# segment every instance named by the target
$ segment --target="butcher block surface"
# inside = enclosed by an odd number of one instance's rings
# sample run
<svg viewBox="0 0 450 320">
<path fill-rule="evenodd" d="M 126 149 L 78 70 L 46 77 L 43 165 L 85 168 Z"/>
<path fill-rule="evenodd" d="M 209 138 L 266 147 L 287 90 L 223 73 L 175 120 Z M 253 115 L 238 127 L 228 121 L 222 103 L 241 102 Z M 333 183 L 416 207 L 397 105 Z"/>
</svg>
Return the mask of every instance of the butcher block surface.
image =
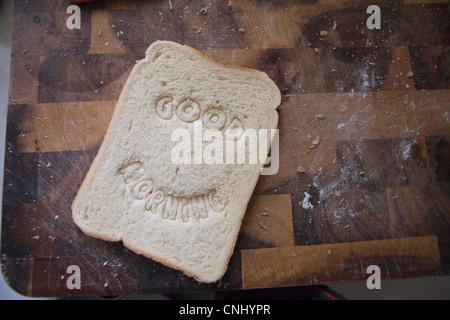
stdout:
<svg viewBox="0 0 450 320">
<path fill-rule="evenodd" d="M 15 6 L 7 128 L 1 239 L 1 264 L 5 279 L 17 292 L 30 296 L 112 295 L 262 288 L 367 280 L 369 265 L 379 265 L 382 279 L 431 276 L 450 274 L 450 10 L 448 1 L 404 0 L 376 1 L 381 10 L 381 29 L 369 29 L 365 23 L 370 16 L 366 11 L 373 1 L 306 0 L 301 1 L 235 0 L 109 0 L 78 4 L 81 10 L 81 29 L 68 29 L 66 23 L 71 14 L 66 12 L 72 1 L 42 0 L 15 0 Z M 125 249 L 121 243 L 111 243 L 85 236 L 71 218 L 71 204 L 100 146 L 123 86 L 135 62 L 143 58 L 146 48 L 157 39 L 174 41 L 194 47 L 220 62 L 263 70 L 275 81 L 284 96 L 279 111 L 280 166 L 277 175 L 261 176 L 249 205 L 228 270 L 222 280 L 213 284 L 201 284 L 181 273 Z M 67 267 L 77 265 L 81 273 L 81 289 L 69 289 Z"/>
</svg>

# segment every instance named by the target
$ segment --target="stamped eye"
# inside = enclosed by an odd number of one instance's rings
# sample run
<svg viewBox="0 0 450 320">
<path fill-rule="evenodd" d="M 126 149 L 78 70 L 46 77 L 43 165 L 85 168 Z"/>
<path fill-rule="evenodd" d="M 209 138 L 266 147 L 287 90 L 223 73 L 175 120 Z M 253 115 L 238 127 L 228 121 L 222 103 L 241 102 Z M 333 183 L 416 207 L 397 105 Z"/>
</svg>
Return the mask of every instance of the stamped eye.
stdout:
<svg viewBox="0 0 450 320">
<path fill-rule="evenodd" d="M 201 113 L 201 109 L 199 104 L 195 101 L 191 99 L 188 99 L 179 104 L 176 111 L 177 115 L 180 119 L 181 120 L 185 122 L 193 122 L 198 119 L 199 119 Z"/>
<path fill-rule="evenodd" d="M 244 131 L 244 127 L 242 123 L 238 118 L 234 118 L 225 131 L 226 131 L 226 138 L 230 140 L 237 139 L 238 139 L 243 135 Z"/>
<path fill-rule="evenodd" d="M 215 108 L 211 108 L 204 113 L 203 116 L 202 121 L 203 119 L 203 123 L 208 129 L 215 130 L 222 130 L 224 127 L 226 123 L 227 118 L 225 113 L 221 109 Z"/>
<path fill-rule="evenodd" d="M 158 101 L 156 105 L 156 113 L 163 119 L 168 120 L 172 118 L 173 114 L 173 103 L 172 105 L 173 98 L 169 97 L 164 97 L 159 100 Z"/>
</svg>

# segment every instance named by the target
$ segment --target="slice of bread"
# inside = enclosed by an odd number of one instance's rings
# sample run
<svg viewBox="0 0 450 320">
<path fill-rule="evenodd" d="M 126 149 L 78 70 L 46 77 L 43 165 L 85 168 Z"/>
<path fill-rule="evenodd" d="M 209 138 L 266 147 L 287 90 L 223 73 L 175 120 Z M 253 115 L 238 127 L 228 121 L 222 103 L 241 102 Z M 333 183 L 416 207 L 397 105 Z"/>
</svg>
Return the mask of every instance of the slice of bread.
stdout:
<svg viewBox="0 0 450 320">
<path fill-rule="evenodd" d="M 220 279 L 226 271 L 247 206 L 263 166 L 263 162 L 240 164 L 228 160 L 237 158 L 237 153 L 222 163 L 207 161 L 202 157 L 216 139 L 207 139 L 200 134 L 207 131 L 224 134 L 223 146 L 246 139 L 247 130 L 276 129 L 278 121 L 276 109 L 281 101 L 280 91 L 265 73 L 250 69 L 233 67 L 219 64 L 193 48 L 166 41 L 157 41 L 146 50 L 146 57 L 135 65 L 120 96 L 106 135 L 95 159 L 72 205 L 73 219 L 83 232 L 91 236 L 109 241 L 121 241 L 129 249 L 168 266 L 179 270 L 201 282 L 214 282 Z M 191 140 L 186 141 L 173 133 L 178 129 L 191 134 Z M 270 148 L 270 138 L 263 152 L 265 158 Z M 219 146 L 211 155 L 221 154 Z M 184 161 L 176 160 L 180 155 Z"/>
</svg>

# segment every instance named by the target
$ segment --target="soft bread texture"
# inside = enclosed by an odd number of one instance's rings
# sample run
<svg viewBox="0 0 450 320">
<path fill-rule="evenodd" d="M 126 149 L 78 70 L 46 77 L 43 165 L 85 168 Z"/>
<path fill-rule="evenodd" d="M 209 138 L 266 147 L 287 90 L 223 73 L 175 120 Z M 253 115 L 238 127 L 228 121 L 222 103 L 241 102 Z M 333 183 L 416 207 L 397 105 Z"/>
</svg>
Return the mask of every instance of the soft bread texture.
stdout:
<svg viewBox="0 0 450 320">
<path fill-rule="evenodd" d="M 186 129 L 194 136 L 194 120 L 203 121 L 203 130 L 210 128 L 223 131 L 228 128 L 241 127 L 247 129 L 276 129 L 278 122 L 277 108 L 281 101 L 280 90 L 266 74 L 255 70 L 228 66 L 217 63 L 193 48 L 166 41 L 157 41 L 146 50 L 146 57 L 135 65 L 123 89 L 101 147 L 72 205 L 73 219 L 82 231 L 88 235 L 108 241 L 122 241 L 127 248 L 170 267 L 179 270 L 201 282 L 211 283 L 219 280 L 226 271 L 248 203 L 256 184 L 263 164 L 175 164 L 171 157 L 172 149 L 180 142 L 172 141 L 172 133 L 177 129 Z M 269 152 L 270 142 L 265 154 Z"/>
</svg>

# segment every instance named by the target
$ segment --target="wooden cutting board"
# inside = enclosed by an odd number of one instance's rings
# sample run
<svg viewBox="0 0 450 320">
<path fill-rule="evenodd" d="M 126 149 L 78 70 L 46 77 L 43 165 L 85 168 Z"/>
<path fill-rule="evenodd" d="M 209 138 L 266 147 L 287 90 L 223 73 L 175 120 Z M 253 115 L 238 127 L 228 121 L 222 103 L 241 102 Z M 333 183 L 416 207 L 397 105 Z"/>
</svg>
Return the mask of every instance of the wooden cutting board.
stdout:
<svg viewBox="0 0 450 320">
<path fill-rule="evenodd" d="M 379 265 L 382 279 L 449 274 L 450 266 L 450 16 L 448 1 L 405 0 L 377 1 L 381 11 L 381 29 L 367 29 L 367 10 L 372 1 L 357 1 L 175 0 L 112 0 L 81 4 L 81 29 L 67 29 L 69 1 L 43 0 L 15 0 L 15 8 L 7 130 L 2 222 L 1 261 L 5 278 L 16 291 L 30 296 L 107 295 L 271 287 L 366 280 L 368 265 Z M 108 243 L 84 235 L 72 221 L 70 206 L 101 143 L 124 83 L 136 60 L 142 59 L 146 48 L 157 39 L 172 40 L 195 47 L 218 61 L 263 70 L 276 82 L 283 94 L 280 116 L 280 167 L 277 175 L 261 177 L 251 200 L 227 273 L 221 281 L 211 285 L 200 284 L 178 272 L 131 252 L 118 243 Z M 77 265 L 81 273 L 81 289 L 69 289 L 67 267 Z"/>
</svg>

